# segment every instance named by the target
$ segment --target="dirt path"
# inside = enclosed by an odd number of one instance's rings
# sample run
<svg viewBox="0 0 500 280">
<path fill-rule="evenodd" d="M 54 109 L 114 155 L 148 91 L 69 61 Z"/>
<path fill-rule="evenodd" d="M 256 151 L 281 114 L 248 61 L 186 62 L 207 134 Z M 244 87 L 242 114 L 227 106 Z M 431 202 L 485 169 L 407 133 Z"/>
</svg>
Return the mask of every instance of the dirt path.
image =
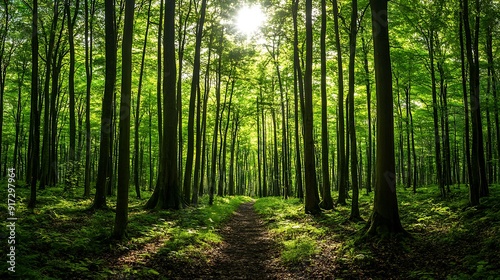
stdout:
<svg viewBox="0 0 500 280">
<path fill-rule="evenodd" d="M 278 254 L 275 243 L 270 238 L 262 222 L 253 209 L 253 202 L 242 204 L 237 211 L 226 225 L 221 231 L 224 242 L 218 254 L 214 260 L 213 277 L 219 279 L 272 279 L 277 278 L 277 274 L 281 274 L 281 270 L 276 260 Z"/>
</svg>

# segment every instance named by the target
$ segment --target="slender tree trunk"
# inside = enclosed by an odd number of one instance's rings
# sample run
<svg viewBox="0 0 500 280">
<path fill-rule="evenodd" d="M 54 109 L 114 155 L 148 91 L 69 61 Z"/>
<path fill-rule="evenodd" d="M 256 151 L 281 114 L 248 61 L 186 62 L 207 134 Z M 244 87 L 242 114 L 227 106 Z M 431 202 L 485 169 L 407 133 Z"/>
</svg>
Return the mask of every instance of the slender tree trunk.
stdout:
<svg viewBox="0 0 500 280">
<path fill-rule="evenodd" d="M 113 0 L 106 0 L 105 5 L 105 29 L 106 35 L 105 48 L 106 60 L 105 87 L 102 105 L 99 160 L 95 198 L 92 208 L 97 209 L 106 208 L 106 185 L 110 180 L 110 168 L 112 163 L 110 155 L 112 155 L 111 144 L 113 109 L 113 95 L 115 90 L 116 78 L 116 56 L 117 58 L 116 48 L 115 11 Z"/>
<path fill-rule="evenodd" d="M 446 192 L 444 186 L 444 182 L 442 166 L 441 153 L 441 145 L 440 141 L 438 119 L 439 121 L 438 110 L 437 96 L 436 83 L 435 71 L 434 60 L 434 39 L 435 31 L 431 30 L 428 37 L 428 47 L 430 63 L 431 78 L 432 88 L 433 112 L 434 133 L 436 165 L 436 173 L 438 181 L 439 188 L 441 192 L 441 196 L 442 198 L 446 197 Z"/>
<path fill-rule="evenodd" d="M 183 185 L 182 184 L 183 164 L 183 127 L 182 94 L 182 75 L 183 71 L 184 55 L 187 30 L 188 20 L 190 16 L 192 8 L 192 0 L 189 0 L 188 10 L 185 18 L 182 12 L 184 2 L 181 0 L 178 4 L 179 21 L 178 26 L 178 45 L 179 43 L 178 52 L 178 63 L 179 67 L 178 69 L 179 73 L 177 83 L 177 98 L 178 120 L 178 168 L 179 184 Z M 185 202 L 183 203 L 189 204 L 189 200 L 186 201 L 186 197 L 189 199 L 189 195 L 184 198 Z"/>
<path fill-rule="evenodd" d="M 86 144 L 85 177 L 84 193 L 84 197 L 90 196 L 90 187 L 91 175 L 90 171 L 91 153 L 90 114 L 90 98 L 92 79 L 92 53 L 93 27 L 94 1 L 92 0 L 91 7 L 88 6 L 88 1 L 90 0 L 85 0 L 85 38 L 86 42 L 85 47 L 86 60 L 85 58 L 86 80 L 86 113 L 85 128 L 86 132 L 85 134 Z M 89 7 L 92 11 L 89 19 Z"/>
<path fill-rule="evenodd" d="M 189 204 L 191 196 L 191 185 L 193 164 L 194 152 L 194 121 L 195 107 L 199 85 L 200 67 L 200 59 L 201 43 L 203 32 L 203 27 L 205 19 L 206 0 L 202 0 L 202 4 L 200 12 L 201 15 L 197 24 L 196 36 L 195 51 L 190 97 L 188 123 L 188 142 L 186 164 L 184 180 L 183 196 L 185 204 Z M 194 183 L 197 184 L 196 180 Z M 199 138 L 198 134 L 197 138 Z"/>
<path fill-rule="evenodd" d="M 261 111 L 260 111 L 262 119 L 262 149 L 263 174 L 263 183 L 262 196 L 264 197 L 268 196 L 267 175 L 267 159 L 266 138 L 266 125 L 264 110 L 263 106 L 261 106 Z M 260 88 L 260 97 L 261 103 L 263 99 L 262 94 L 262 88 Z"/>
<path fill-rule="evenodd" d="M 21 150 L 19 143 L 19 137 L 21 132 L 21 128 L 22 102 L 22 90 L 24 83 L 27 66 L 27 61 L 23 60 L 16 68 L 17 72 L 18 80 L 17 78 L 18 83 L 18 87 L 17 104 L 15 114 L 14 113 L 15 119 L 15 137 L 13 158 L 13 162 L 12 167 L 16 171 L 18 178 L 22 178 L 19 167 L 18 162 L 21 156 L 19 151 Z"/>
<path fill-rule="evenodd" d="M 472 168 L 470 154 L 470 133 L 469 110 L 469 104 L 467 90 L 467 83 L 465 54 L 463 38 L 463 16 L 462 11 L 463 5 L 461 0 L 460 4 L 461 8 L 460 17 L 459 31 L 460 47 L 461 59 L 462 81 L 462 88 L 464 100 L 464 120 L 465 124 L 464 135 L 465 142 L 464 146 L 465 150 L 464 152 L 466 160 L 468 179 L 469 184 L 472 184 L 473 180 Z M 465 177 L 464 180 L 465 183 Z"/>
<path fill-rule="evenodd" d="M 38 110 L 39 89 L 38 78 L 38 48 L 39 44 L 38 37 L 38 0 L 33 0 L 32 15 L 31 49 L 31 64 L 32 68 L 31 77 L 31 105 L 30 120 L 29 143 L 29 151 L 32 171 L 31 172 L 31 177 L 29 182 L 30 186 L 30 198 L 28 204 L 28 209 L 34 209 L 36 202 L 36 188 L 39 165 L 39 155 L 40 133 L 40 116 Z"/>
<path fill-rule="evenodd" d="M 496 159 L 500 158 L 500 126 L 498 108 L 497 83 L 496 70 L 495 72 L 493 53 L 493 43 L 492 26 L 488 25 L 486 29 L 486 51 L 488 62 L 488 68 L 490 75 L 490 79 L 492 90 L 493 106 L 493 110 L 495 126 L 495 130 L 496 134 L 495 137 L 496 147 L 495 151 L 490 152 L 494 155 L 496 152 Z M 497 177 L 500 172 L 498 169 L 499 164 L 497 162 Z M 489 180 L 491 182 L 495 182 L 495 176 Z M 493 24 L 491 21 L 489 24 Z M 495 169 L 494 167 L 491 169 Z"/>
<path fill-rule="evenodd" d="M 349 71 L 349 129 L 351 145 L 351 165 L 352 195 L 352 201 L 350 217 L 351 220 L 362 220 L 359 211 L 358 199 L 359 195 L 358 178 L 357 147 L 355 125 L 354 103 L 355 71 L 356 38 L 357 34 L 357 22 L 358 18 L 357 15 L 358 11 L 357 6 L 357 0 L 352 0 L 351 26 L 350 27 L 350 48 Z"/>
<path fill-rule="evenodd" d="M 469 202 L 471 206 L 475 206 L 479 204 L 480 192 L 482 187 L 483 182 L 481 171 L 481 162 L 482 145 L 483 145 L 481 136 L 482 132 L 479 97 L 479 76 L 477 63 L 479 63 L 474 53 L 478 51 L 477 46 L 478 46 L 477 41 L 472 42 L 471 28 L 469 22 L 469 7 L 468 0 L 463 0 L 463 19 L 466 43 L 465 46 L 468 64 L 469 64 L 470 87 L 471 109 L 472 135 L 471 178 L 469 196 Z M 475 23 L 479 24 L 479 18 L 477 18 Z M 479 8 L 477 4 L 477 12 L 479 12 Z M 478 37 L 478 31 L 474 34 Z"/>
<path fill-rule="evenodd" d="M 223 49 L 222 44 L 223 46 L 223 31 L 222 29 L 219 40 L 217 75 L 216 100 L 215 123 L 213 134 L 212 148 L 211 169 L 209 189 L 209 205 L 213 205 L 216 180 L 217 148 L 219 124 L 220 99 L 221 83 L 221 69 Z"/>
<path fill-rule="evenodd" d="M 337 56 L 338 82 L 338 114 L 337 118 L 338 122 L 338 143 L 337 147 L 338 165 L 339 186 L 338 184 L 339 194 L 337 203 L 341 205 L 346 205 L 347 166 L 346 158 L 345 145 L 344 111 L 343 103 L 344 99 L 343 74 L 342 57 L 342 53 L 339 30 L 339 14 L 337 0 L 333 0 L 334 27 Z"/>
<path fill-rule="evenodd" d="M 367 193 L 371 192 L 372 188 L 372 183 L 371 185 L 372 177 L 372 146 L 373 140 L 372 142 L 371 108 L 371 90 L 370 75 L 368 65 L 368 52 L 367 45 L 365 42 L 364 36 L 361 36 L 362 42 L 362 47 L 364 67 L 365 79 L 367 98 L 367 112 L 368 116 L 367 120 L 368 126 L 368 146 L 367 151 L 368 149 L 367 158 L 367 180 L 366 178 L 367 186 Z"/>
<path fill-rule="evenodd" d="M 239 127 L 239 114 L 237 110 L 233 115 L 232 130 L 231 148 L 230 161 L 229 183 L 228 190 L 228 194 L 231 196 L 235 195 L 234 164 L 235 159 L 236 143 L 237 135 Z"/>
<path fill-rule="evenodd" d="M 162 136 L 163 129 L 163 125 L 162 118 L 163 114 L 161 96 L 162 98 L 162 78 L 163 74 L 162 69 L 162 45 L 163 47 L 162 41 L 163 37 L 162 35 L 164 4 L 164 0 L 160 0 L 160 11 L 158 28 L 157 49 L 157 98 L 158 132 L 158 142 L 160 143 L 159 148 L 159 154 L 162 155 L 162 148 L 163 134 Z M 160 160 L 158 166 L 158 168 L 160 164 Z"/>
<path fill-rule="evenodd" d="M 128 221 L 128 198 L 130 171 L 130 110 L 132 86 L 132 56 L 133 34 L 134 10 L 135 0 L 126 0 L 124 27 L 122 47 L 122 72 L 121 91 L 120 114 L 120 121 L 119 125 L 120 131 L 119 156 L 118 160 L 119 168 L 116 212 L 115 223 L 113 230 L 113 237 L 117 239 L 121 239 L 125 236 L 125 232 Z"/>
<path fill-rule="evenodd" d="M 273 133 L 273 141 L 274 139 L 273 146 L 273 190 L 272 192 L 273 196 L 279 196 L 279 189 L 281 184 L 280 179 L 279 161 L 278 150 L 277 130 L 276 119 L 274 108 L 271 111 L 272 115 Z"/>
<path fill-rule="evenodd" d="M 299 99 L 299 91 L 303 92 L 302 81 L 302 76 L 300 66 L 298 44 L 297 18 L 298 0 L 293 0 L 292 14 L 293 16 L 294 40 L 294 104 L 294 108 L 295 138 L 296 174 L 297 192 L 297 196 L 301 201 L 304 197 L 303 191 L 302 176 L 301 151 L 300 147 L 299 126 L 299 111 L 298 107 Z"/>
<path fill-rule="evenodd" d="M 312 0 L 306 0 L 306 70 L 304 84 L 304 115 L 303 124 L 304 129 L 305 177 L 306 189 L 305 210 L 306 214 L 311 214 L 316 215 L 320 213 L 318 188 L 316 178 L 314 155 L 313 122 L 312 85 L 313 41 L 312 18 Z"/>
<path fill-rule="evenodd" d="M 139 82 L 137 94 L 136 109 L 134 129 L 134 182 L 136 194 L 137 198 L 141 199 L 140 186 L 140 172 L 141 170 L 139 162 L 139 138 L 140 114 L 140 100 L 142 89 L 142 85 L 144 69 L 146 52 L 147 42 L 149 30 L 150 23 L 151 5 L 151 0 L 149 0 L 148 9 L 148 13 L 144 40 L 142 54 L 140 70 L 139 78 Z"/>
<path fill-rule="evenodd" d="M 207 109 L 208 99 L 210 91 L 210 77 L 211 55 L 211 48 L 209 48 L 208 55 L 208 60 L 205 73 L 205 81 L 203 107 L 203 114 L 202 125 L 201 125 L 203 133 L 202 138 L 203 148 L 202 146 L 201 163 L 201 172 L 199 188 L 198 193 L 199 196 L 202 196 L 204 192 L 204 173 L 206 168 L 208 174 L 208 167 L 205 167 L 206 158 L 208 154 L 207 149 L 206 133 L 207 129 Z M 212 46 L 213 42 L 213 31 L 210 34 L 210 41 L 209 46 Z M 197 196 L 195 202 L 195 196 L 193 193 L 193 199 L 192 203 L 197 206 Z"/>
<path fill-rule="evenodd" d="M 321 208 L 327 210 L 334 209 L 333 200 L 331 194 L 331 189 L 328 158 L 329 156 L 329 138 L 327 118 L 328 119 L 327 105 L 326 72 L 326 31 L 327 25 L 326 0 L 321 0 L 321 27 L 320 50 L 321 56 L 321 109 L 322 107 L 321 116 L 321 141 L 322 185 L 322 200 L 320 204 Z"/>
</svg>

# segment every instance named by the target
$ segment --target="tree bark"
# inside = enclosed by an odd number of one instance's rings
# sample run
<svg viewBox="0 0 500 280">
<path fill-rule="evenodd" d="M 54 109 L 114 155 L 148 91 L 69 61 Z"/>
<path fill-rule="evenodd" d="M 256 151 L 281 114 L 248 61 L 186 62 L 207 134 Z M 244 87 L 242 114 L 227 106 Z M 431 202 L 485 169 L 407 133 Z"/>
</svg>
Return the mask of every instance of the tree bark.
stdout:
<svg viewBox="0 0 500 280">
<path fill-rule="evenodd" d="M 370 2 L 372 17 L 372 30 L 374 46 L 374 58 L 377 102 L 377 119 L 376 180 L 373 212 L 370 218 L 370 224 L 367 234 L 378 234 L 382 232 L 396 233 L 405 232 L 400 222 L 396 191 L 394 144 L 393 94 L 388 27 L 387 0 L 371 0 Z"/>
<path fill-rule="evenodd" d="M 343 73 L 342 58 L 342 53 L 339 30 L 339 20 L 338 22 L 339 14 L 337 0 L 333 0 L 334 26 L 337 56 L 338 82 L 338 114 L 337 118 L 338 122 L 338 143 L 337 147 L 338 165 L 337 171 L 339 178 L 338 185 L 339 195 L 337 201 L 338 204 L 342 205 L 346 205 L 347 165 L 345 147 L 345 137 L 344 114 L 344 109 L 343 105 L 344 99 Z"/>
<path fill-rule="evenodd" d="M 306 67 L 304 83 L 304 120 L 303 118 L 304 136 L 305 179 L 306 189 L 305 210 L 306 214 L 316 215 L 320 213 L 318 188 L 316 178 L 314 145 L 313 132 L 313 127 L 312 80 L 313 46 L 312 13 L 312 0 L 306 0 Z"/>
<path fill-rule="evenodd" d="M 121 239 L 124 237 L 128 221 L 128 197 L 130 173 L 130 124 L 132 81 L 132 56 L 133 34 L 134 10 L 135 0 L 126 0 L 122 48 L 122 74 L 121 89 L 120 112 L 120 121 L 119 125 L 120 133 L 119 144 L 118 173 L 118 179 L 117 200 L 115 222 L 113 230 L 113 237 L 116 239 Z"/>
<path fill-rule="evenodd" d="M 362 220 L 359 211 L 358 199 L 359 199 L 358 175 L 357 148 L 355 125 L 354 102 L 355 72 L 355 63 L 356 45 L 358 12 L 357 5 L 357 0 L 352 0 L 351 26 L 350 27 L 350 46 L 349 69 L 349 129 L 351 145 L 351 170 L 352 192 L 352 199 L 350 219 L 355 221 Z"/>
<path fill-rule="evenodd" d="M 31 49 L 31 62 L 32 66 L 31 81 L 31 103 L 30 120 L 29 143 L 29 160 L 31 163 L 31 177 L 29 181 L 30 187 L 30 198 L 28 204 L 28 209 L 34 209 L 36 202 L 36 188 L 39 165 L 39 155 L 40 133 L 40 118 L 38 110 L 39 89 L 38 84 L 38 48 L 39 44 L 38 37 L 38 0 L 33 0 L 32 15 Z"/>
<path fill-rule="evenodd" d="M 327 124 L 328 114 L 327 110 L 328 106 L 327 102 L 326 75 L 326 33 L 327 23 L 326 4 L 326 0 L 321 0 L 321 36 L 320 40 L 321 68 L 321 104 L 322 108 L 321 115 L 321 146 L 322 178 L 322 200 L 320 204 L 320 207 L 326 210 L 334 209 L 333 200 L 331 194 L 331 189 L 328 158 L 329 156 L 329 143 L 328 122 Z"/>
<path fill-rule="evenodd" d="M 139 82 L 137 94 L 136 109 L 134 129 L 134 182 L 136 194 L 137 198 L 141 199 L 140 186 L 140 172 L 142 169 L 140 168 L 139 159 L 140 155 L 139 150 L 140 149 L 139 145 L 139 128 L 141 120 L 140 111 L 141 98 L 143 76 L 144 70 L 146 51 L 148 35 L 149 31 L 151 10 L 151 0 L 149 0 L 148 8 L 148 12 L 146 26 L 144 41 L 143 46 L 141 62 L 139 78 Z"/>
<path fill-rule="evenodd" d="M 206 4 L 206 0 L 202 0 L 202 4 L 200 12 L 200 17 L 197 26 L 196 35 L 195 50 L 192 79 L 188 117 L 188 143 L 187 152 L 183 190 L 183 197 L 185 205 L 190 203 L 192 184 L 192 178 L 194 151 L 194 121 L 195 107 L 197 98 L 197 94 L 199 86 L 200 72 L 200 59 L 201 43 L 203 32 L 203 27 L 205 19 Z M 197 132 L 197 139 L 199 136 Z M 197 184 L 196 180 L 194 183 Z M 199 105 L 198 110 L 199 112 Z"/>
<path fill-rule="evenodd" d="M 111 138 L 112 132 L 113 104 L 113 95 L 115 90 L 116 78 L 116 59 L 117 55 L 116 50 L 116 32 L 114 23 L 115 19 L 114 0 L 106 0 L 105 5 L 105 30 L 106 34 L 105 49 L 106 58 L 105 87 L 102 105 L 100 141 L 98 172 L 96 184 L 96 191 L 94 201 L 92 208 L 97 209 L 106 208 L 106 185 L 109 181 L 111 161 Z"/>
<path fill-rule="evenodd" d="M 302 169 L 301 152 L 300 146 L 299 125 L 299 112 L 298 105 L 301 93 L 299 97 L 299 91 L 302 92 L 303 91 L 302 82 L 302 76 L 300 66 L 298 44 L 297 16 L 298 4 L 298 0 L 293 0 L 292 13 L 293 18 L 294 38 L 294 103 L 294 108 L 295 138 L 296 174 L 296 180 L 297 196 L 301 201 L 304 197 L 303 188 Z"/>
</svg>

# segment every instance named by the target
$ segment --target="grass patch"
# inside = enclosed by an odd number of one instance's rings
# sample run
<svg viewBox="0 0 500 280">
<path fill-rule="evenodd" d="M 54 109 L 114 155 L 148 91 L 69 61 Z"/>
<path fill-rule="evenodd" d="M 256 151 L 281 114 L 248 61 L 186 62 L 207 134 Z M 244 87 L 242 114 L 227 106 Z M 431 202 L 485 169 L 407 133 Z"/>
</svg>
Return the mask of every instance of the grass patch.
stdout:
<svg viewBox="0 0 500 280">
<path fill-rule="evenodd" d="M 303 213 L 303 207 L 298 199 L 291 199 L 285 200 L 275 197 L 259 198 L 254 205 L 256 212 L 260 214 L 268 224 L 269 229 L 272 236 L 278 239 L 282 249 L 281 256 L 281 260 L 286 263 L 297 263 L 308 259 L 318 252 L 318 243 L 325 232 L 324 228 L 314 226 L 310 216 Z"/>
</svg>

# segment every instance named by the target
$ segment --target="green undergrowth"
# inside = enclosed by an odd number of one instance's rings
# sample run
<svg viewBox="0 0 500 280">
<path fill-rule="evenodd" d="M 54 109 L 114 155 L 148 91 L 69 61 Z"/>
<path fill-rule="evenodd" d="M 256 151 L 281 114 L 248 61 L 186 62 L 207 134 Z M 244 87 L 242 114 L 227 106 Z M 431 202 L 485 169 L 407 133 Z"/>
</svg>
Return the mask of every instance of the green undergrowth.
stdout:
<svg viewBox="0 0 500 280">
<path fill-rule="evenodd" d="M 318 241 L 325 232 L 324 228 L 314 226 L 312 223 L 312 218 L 304 213 L 302 204 L 296 199 L 283 200 L 276 197 L 259 198 L 254 205 L 256 212 L 264 217 L 270 228 L 270 234 L 278 238 L 282 248 L 281 259 L 286 263 L 295 263 L 308 258 L 318 252 Z"/>
<path fill-rule="evenodd" d="M 350 198 L 345 206 L 338 205 L 332 210 L 324 211 L 320 216 L 315 217 L 305 214 L 303 203 L 296 199 L 284 200 L 278 197 L 270 197 L 258 199 L 255 204 L 256 211 L 261 215 L 281 249 L 281 260 L 290 265 L 299 263 L 320 266 L 325 262 L 331 263 L 325 269 L 335 269 L 334 274 L 343 277 L 353 277 L 357 275 L 362 278 L 371 275 L 375 278 L 389 276 L 417 279 L 498 279 L 500 263 L 496 253 L 500 251 L 500 189 L 498 185 L 490 186 L 490 196 L 481 199 L 481 205 L 477 207 L 468 207 L 468 188 L 463 186 L 451 186 L 450 192 L 445 199 L 441 198 L 438 186 L 419 187 L 415 195 L 410 189 L 398 188 L 398 199 L 400 215 L 403 226 L 414 238 L 395 241 L 391 239 L 371 239 L 367 240 L 363 238 L 372 209 L 373 193 L 367 195 L 364 190 L 360 196 L 360 213 L 364 221 L 358 222 L 349 222 L 350 208 Z"/>
<path fill-rule="evenodd" d="M 142 209 L 149 196 L 150 192 L 142 192 L 143 199 L 135 199 L 135 193 L 130 192 L 127 239 L 121 242 L 116 242 L 110 239 L 114 220 L 115 197 L 108 197 L 108 210 L 94 212 L 86 211 L 92 205 L 92 200 L 75 197 L 64 192 L 61 187 L 39 190 L 37 206 L 33 213 L 26 209 L 29 190 L 25 188 L 17 188 L 16 193 L 16 254 L 16 276 L 22 279 L 103 279 L 111 277 L 119 271 L 128 271 L 127 275 L 133 275 L 140 278 L 142 272 L 153 276 L 156 271 L 136 271 L 132 264 L 140 263 L 159 254 L 168 254 L 175 257 L 188 258 L 190 254 L 198 254 L 215 243 L 221 242 L 221 238 L 215 231 L 237 208 L 240 204 L 252 199 L 244 196 L 216 198 L 213 206 L 208 206 L 208 196 L 201 197 L 198 208 L 190 207 L 177 211 L 149 211 Z M 3 236 L 7 234 L 5 224 L 7 209 L 2 203 L 0 217 Z M 0 278 L 8 277 L 6 262 L 2 261 L 0 274 Z M 119 261 L 123 256 L 129 256 L 134 259 L 130 263 Z M 1 255 L 5 256 L 7 247 L 3 243 Z M 6 200 L 5 191 L 1 198 Z"/>
</svg>

